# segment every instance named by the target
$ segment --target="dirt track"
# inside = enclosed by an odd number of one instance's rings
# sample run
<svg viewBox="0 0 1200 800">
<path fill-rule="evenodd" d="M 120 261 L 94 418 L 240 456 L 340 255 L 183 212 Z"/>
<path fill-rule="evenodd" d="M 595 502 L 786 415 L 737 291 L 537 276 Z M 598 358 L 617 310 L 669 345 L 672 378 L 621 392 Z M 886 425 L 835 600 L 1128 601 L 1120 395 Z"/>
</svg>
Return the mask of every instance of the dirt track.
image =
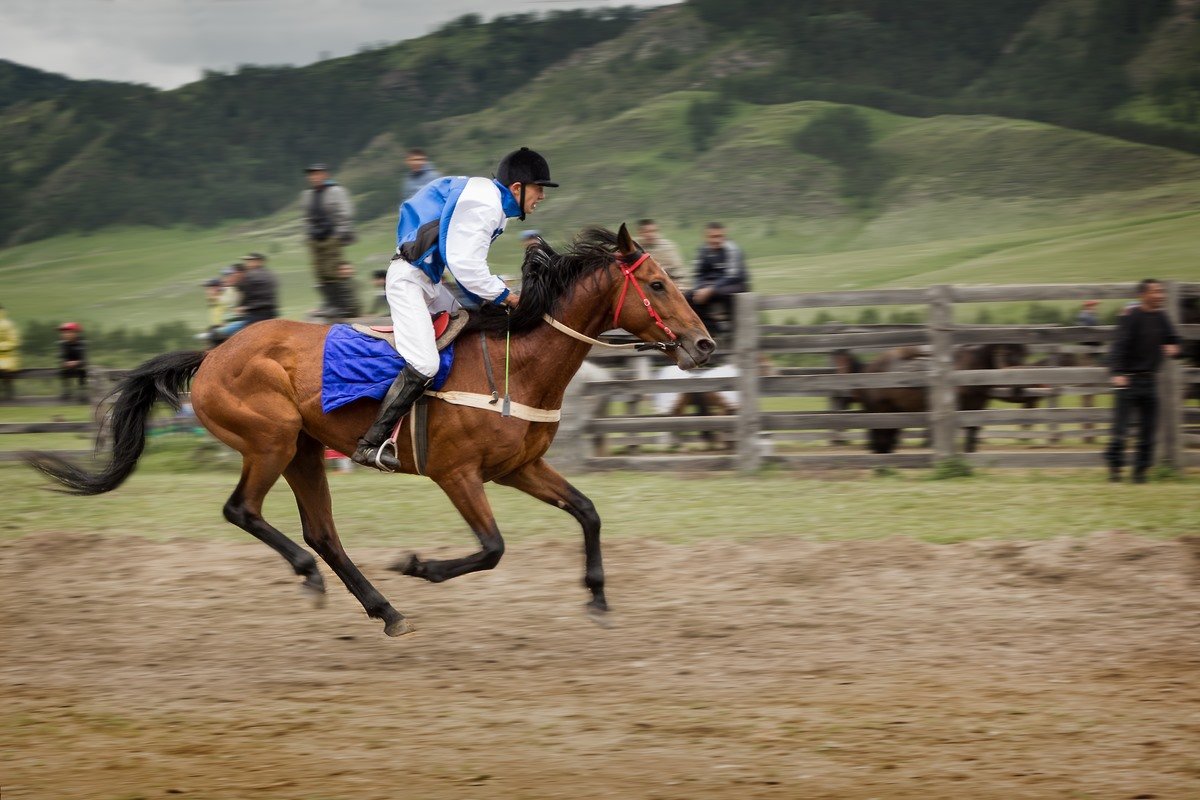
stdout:
<svg viewBox="0 0 1200 800">
<path fill-rule="evenodd" d="M 355 550 L 358 562 L 420 630 L 404 639 L 388 640 L 332 577 L 328 606 L 314 611 L 279 558 L 258 543 L 128 540 L 45 533 L 0 545 L 3 716 L 0 774 L 4 798 L 572 798 L 1200 798 L 1200 537 L 1161 543 L 1116 533 L 1038 543 L 929 545 L 906 540 L 818 543 L 780 539 L 688 546 L 618 540 L 605 548 L 614 625 L 604 630 L 584 618 L 578 540 L 513 545 L 497 571 L 435 586 L 384 571 L 395 551 Z"/>
</svg>

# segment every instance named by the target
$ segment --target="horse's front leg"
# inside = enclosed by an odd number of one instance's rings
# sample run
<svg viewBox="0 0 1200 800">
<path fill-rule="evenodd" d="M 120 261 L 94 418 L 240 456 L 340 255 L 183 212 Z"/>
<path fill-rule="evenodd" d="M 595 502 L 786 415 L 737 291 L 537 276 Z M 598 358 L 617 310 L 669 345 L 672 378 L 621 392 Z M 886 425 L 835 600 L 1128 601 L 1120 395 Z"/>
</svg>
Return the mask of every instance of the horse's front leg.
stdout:
<svg viewBox="0 0 1200 800">
<path fill-rule="evenodd" d="M 475 553 L 461 558 L 438 560 L 423 560 L 414 554 L 405 558 L 393 565 L 392 569 L 407 575 L 423 578 L 431 582 L 438 583 L 470 572 L 493 569 L 503 557 L 505 546 L 483 488 L 482 480 L 477 474 L 456 475 L 437 482 L 447 495 L 468 524 L 480 542 L 481 549 Z"/>
<path fill-rule="evenodd" d="M 605 582 L 600 541 L 601 520 L 592 502 L 574 487 L 543 459 L 539 459 L 494 482 L 515 488 L 549 504 L 565 510 L 577 519 L 582 527 L 585 553 L 585 567 L 584 584 L 593 595 L 588 605 L 589 611 L 598 614 L 609 611 L 604 591 Z"/>
</svg>

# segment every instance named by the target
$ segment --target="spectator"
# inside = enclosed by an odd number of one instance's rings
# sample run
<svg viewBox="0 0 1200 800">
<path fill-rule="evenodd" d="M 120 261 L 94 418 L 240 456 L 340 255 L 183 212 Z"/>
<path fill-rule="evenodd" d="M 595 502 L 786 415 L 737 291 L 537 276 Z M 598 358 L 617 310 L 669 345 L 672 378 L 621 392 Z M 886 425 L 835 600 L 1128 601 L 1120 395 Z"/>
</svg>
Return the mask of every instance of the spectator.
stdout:
<svg viewBox="0 0 1200 800">
<path fill-rule="evenodd" d="M 704 244 L 699 250 L 694 266 L 693 289 L 685 295 L 704 323 L 714 335 L 717 331 L 726 332 L 732 328 L 733 318 L 733 296 L 749 290 L 749 278 L 741 249 L 734 243 L 727 240 L 725 226 L 719 222 L 710 222 L 706 227 Z"/>
<path fill-rule="evenodd" d="M 314 163 L 305 170 L 310 187 L 301 194 L 301 203 L 305 213 L 306 232 L 315 280 L 325 308 L 335 315 L 343 303 L 341 296 L 342 288 L 337 277 L 337 266 L 343 259 L 343 248 L 356 240 L 352 221 L 353 206 L 347 191 L 330 178 L 328 167 L 322 163 Z"/>
<path fill-rule="evenodd" d="M 1109 468 L 1109 481 L 1119 482 L 1125 461 L 1125 440 L 1130 419 L 1136 410 L 1138 416 L 1138 443 L 1134 464 L 1133 483 L 1146 483 L 1146 472 L 1153 462 L 1157 420 L 1157 398 L 1156 375 L 1165 357 L 1176 357 L 1179 353 L 1179 338 L 1163 308 L 1165 295 L 1162 283 L 1148 277 L 1138 284 L 1139 304 L 1119 316 L 1117 331 L 1110 350 L 1109 363 L 1112 384 L 1116 393 L 1112 434 L 1105 455 Z"/>
<path fill-rule="evenodd" d="M 277 317 L 277 296 L 278 288 L 276 276 L 265 265 L 266 257 L 259 253 L 254 252 L 245 256 L 242 263 L 242 276 L 240 282 L 241 302 L 237 312 L 247 325 L 260 321 Z"/>
<path fill-rule="evenodd" d="M 8 317 L 5 308 L 0 305 L 0 399 L 11 400 L 15 399 L 14 377 L 20 368 L 19 350 L 20 340 L 20 334 L 18 328 Z"/>
<path fill-rule="evenodd" d="M 87 370 L 86 347 L 82 337 L 82 326 L 75 322 L 64 322 L 59 327 L 60 334 L 59 345 L 59 361 L 61 384 L 60 400 L 67 401 L 72 400 L 71 380 L 75 379 L 76 399 L 80 402 L 88 403 L 87 388 Z"/>
<path fill-rule="evenodd" d="M 220 277 L 220 292 L 217 305 L 220 313 L 220 321 L 217 327 L 211 329 L 207 337 L 211 346 L 215 346 L 221 343 L 242 326 L 232 324 L 240 322 L 240 317 L 238 311 L 241 295 L 239 287 L 243 271 L 241 261 L 222 270 Z M 216 319 L 216 312 L 210 311 L 212 318 Z"/>
<path fill-rule="evenodd" d="M 387 269 L 377 269 L 372 272 L 373 298 L 369 313 L 373 316 L 382 315 L 388 315 L 390 312 L 386 295 L 386 287 Z"/>
<path fill-rule="evenodd" d="M 409 173 L 405 178 L 402 190 L 402 202 L 413 196 L 428 183 L 443 177 L 433 164 L 429 162 L 424 149 L 413 147 L 408 150 L 405 160 Z"/>
<path fill-rule="evenodd" d="M 205 297 L 208 319 L 207 332 L 196 338 L 202 338 L 212 342 L 215 333 L 225 322 L 226 309 L 222 302 L 223 292 L 223 283 L 221 277 L 208 279 L 202 284 L 205 290 Z"/>
<path fill-rule="evenodd" d="M 653 219 L 643 218 L 637 222 L 637 242 L 647 251 L 672 279 L 680 290 L 686 292 L 689 283 L 682 257 L 676 245 L 671 241 L 660 235 L 657 223 Z"/>
<path fill-rule="evenodd" d="M 1100 324 L 1096 311 L 1099 301 L 1092 299 L 1083 302 L 1075 320 L 1076 326 L 1087 327 L 1096 326 Z"/>
<path fill-rule="evenodd" d="M 1099 304 L 1098 300 L 1090 299 L 1083 302 L 1079 311 L 1076 316 L 1075 325 L 1082 327 L 1091 327 L 1098 326 L 1100 323 L 1096 312 L 1096 308 Z M 1090 341 L 1092 342 L 1082 342 L 1082 346 L 1093 348 L 1099 348 L 1100 342 Z"/>
</svg>

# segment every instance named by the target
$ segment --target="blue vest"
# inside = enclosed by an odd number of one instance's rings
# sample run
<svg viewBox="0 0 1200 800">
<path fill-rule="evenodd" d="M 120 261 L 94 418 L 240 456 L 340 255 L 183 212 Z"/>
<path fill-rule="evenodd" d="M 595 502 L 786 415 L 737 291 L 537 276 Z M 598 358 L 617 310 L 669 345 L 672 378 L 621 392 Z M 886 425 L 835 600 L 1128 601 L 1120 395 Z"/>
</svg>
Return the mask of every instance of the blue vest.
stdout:
<svg viewBox="0 0 1200 800">
<path fill-rule="evenodd" d="M 427 184 L 401 205 L 397 230 L 397 251 L 401 257 L 421 270 L 436 284 L 440 282 L 447 267 L 446 238 L 451 218 L 458 200 L 468 181 L 468 177 L 442 177 Z M 496 180 L 492 181 L 499 191 L 504 215 L 510 218 L 520 216 L 520 208 L 511 191 Z M 493 241 L 504 231 L 499 228 L 490 234 Z M 475 301 L 479 300 L 464 289 L 463 293 Z"/>
</svg>

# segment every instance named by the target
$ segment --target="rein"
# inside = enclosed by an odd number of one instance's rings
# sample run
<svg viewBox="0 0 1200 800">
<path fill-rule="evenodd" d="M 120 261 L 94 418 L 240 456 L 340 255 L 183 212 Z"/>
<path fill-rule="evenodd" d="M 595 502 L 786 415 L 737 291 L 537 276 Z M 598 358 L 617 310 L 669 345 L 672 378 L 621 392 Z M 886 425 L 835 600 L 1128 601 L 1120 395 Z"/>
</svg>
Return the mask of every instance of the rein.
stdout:
<svg viewBox="0 0 1200 800">
<path fill-rule="evenodd" d="M 667 342 L 645 342 L 621 344 L 613 344 L 589 337 L 563 324 L 547 314 L 543 314 L 543 320 L 557 330 L 573 338 L 593 345 L 614 349 L 658 350 L 668 352 L 678 347 L 678 337 L 664 322 L 651 303 L 633 274 L 650 256 L 647 252 L 639 250 L 627 256 L 617 258 L 624 278 L 619 299 L 613 315 L 613 323 L 615 327 L 622 310 L 629 286 L 633 285 L 649 315 L 656 325 L 664 331 L 671 340 Z"/>
</svg>

